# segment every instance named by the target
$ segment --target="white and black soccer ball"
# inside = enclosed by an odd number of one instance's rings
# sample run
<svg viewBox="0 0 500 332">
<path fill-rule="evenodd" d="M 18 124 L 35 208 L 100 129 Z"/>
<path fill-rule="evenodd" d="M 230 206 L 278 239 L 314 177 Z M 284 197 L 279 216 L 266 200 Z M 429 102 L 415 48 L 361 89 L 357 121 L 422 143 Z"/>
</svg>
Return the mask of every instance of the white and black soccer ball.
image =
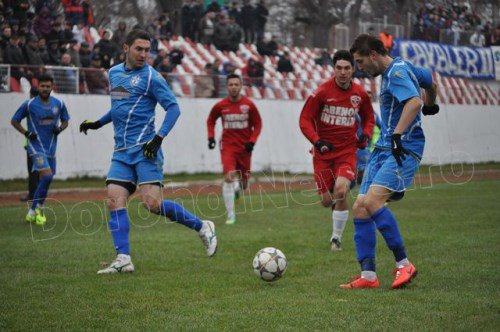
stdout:
<svg viewBox="0 0 500 332">
<path fill-rule="evenodd" d="M 279 279 L 283 276 L 286 271 L 287 267 L 287 261 L 285 256 L 281 250 L 271 247 L 266 247 L 257 252 L 253 260 L 253 268 L 256 275 L 263 280 L 269 282 L 274 281 Z"/>
</svg>

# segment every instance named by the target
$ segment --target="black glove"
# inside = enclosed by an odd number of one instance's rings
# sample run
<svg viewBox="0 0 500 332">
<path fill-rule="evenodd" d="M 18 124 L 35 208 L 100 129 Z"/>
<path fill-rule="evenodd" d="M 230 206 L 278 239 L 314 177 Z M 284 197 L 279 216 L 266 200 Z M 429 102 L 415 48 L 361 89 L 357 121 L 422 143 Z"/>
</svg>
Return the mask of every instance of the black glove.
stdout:
<svg viewBox="0 0 500 332">
<path fill-rule="evenodd" d="M 96 130 L 102 127 L 102 126 L 99 121 L 92 122 L 92 121 L 85 120 L 85 121 L 80 124 L 80 132 L 83 132 L 86 136 L 88 130 Z"/>
<path fill-rule="evenodd" d="M 434 115 L 438 113 L 440 109 L 438 104 L 433 104 L 435 105 L 429 106 L 424 105 L 422 108 L 422 112 L 425 116 L 430 115 Z"/>
<path fill-rule="evenodd" d="M 157 135 L 155 135 L 153 139 L 149 141 L 143 146 L 143 150 L 144 156 L 150 159 L 156 158 L 157 157 L 157 153 L 161 146 L 163 139 L 163 138 Z"/>
<path fill-rule="evenodd" d="M 37 138 L 37 134 L 33 132 L 27 131 L 26 131 L 24 135 L 25 135 L 25 137 L 29 140 L 36 140 Z"/>
<path fill-rule="evenodd" d="M 401 167 L 402 167 L 402 160 L 405 160 L 406 158 L 405 154 L 409 154 L 409 151 L 405 149 L 402 145 L 401 138 L 401 134 L 393 134 L 391 137 L 391 145 L 392 154 L 396 160 L 397 164 Z"/>
<path fill-rule="evenodd" d="M 365 134 L 361 134 L 358 139 L 357 143 L 357 147 L 360 149 L 365 149 L 367 147 L 369 140 L 369 136 Z"/>
<path fill-rule="evenodd" d="M 59 126 L 55 126 L 57 127 L 54 127 L 52 131 L 55 136 L 58 136 L 62 131 L 62 130 Z"/>
<path fill-rule="evenodd" d="M 208 141 L 208 148 L 211 150 L 215 148 L 216 144 L 216 142 L 214 138 L 212 137 L 213 138 L 209 138 Z"/>
<path fill-rule="evenodd" d="M 334 148 L 332 144 L 328 142 L 325 142 L 320 139 L 314 144 L 319 153 L 322 155 L 331 151 L 333 151 Z"/>
<path fill-rule="evenodd" d="M 249 142 L 247 143 L 246 143 L 245 147 L 246 151 L 250 153 L 251 151 L 252 153 L 255 143 Z"/>
</svg>

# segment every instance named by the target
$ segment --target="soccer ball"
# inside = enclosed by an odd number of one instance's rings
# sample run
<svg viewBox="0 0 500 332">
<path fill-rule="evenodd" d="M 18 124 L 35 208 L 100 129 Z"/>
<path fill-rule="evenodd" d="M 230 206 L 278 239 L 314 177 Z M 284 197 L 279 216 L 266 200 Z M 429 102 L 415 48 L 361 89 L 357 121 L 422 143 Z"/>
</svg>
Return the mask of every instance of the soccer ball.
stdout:
<svg viewBox="0 0 500 332">
<path fill-rule="evenodd" d="M 283 276 L 287 268 L 287 261 L 285 256 L 281 250 L 271 247 L 267 247 L 257 252 L 253 260 L 253 268 L 256 275 L 263 280 L 269 282 L 277 280 Z"/>
</svg>

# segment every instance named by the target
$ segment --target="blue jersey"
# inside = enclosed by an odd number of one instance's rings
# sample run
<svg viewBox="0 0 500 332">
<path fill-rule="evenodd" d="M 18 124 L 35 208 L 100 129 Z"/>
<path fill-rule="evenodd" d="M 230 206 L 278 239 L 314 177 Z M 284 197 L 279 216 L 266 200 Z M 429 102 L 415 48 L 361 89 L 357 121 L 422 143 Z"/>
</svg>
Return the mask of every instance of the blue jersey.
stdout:
<svg viewBox="0 0 500 332">
<path fill-rule="evenodd" d="M 176 99 L 162 75 L 148 65 L 136 70 L 129 70 L 124 62 L 111 68 L 109 72 L 111 103 L 111 110 L 98 121 L 103 125 L 112 121 L 114 126 L 115 151 L 120 150 L 126 150 L 144 144 L 155 136 L 155 109 L 157 102 L 168 112 L 158 135 L 164 137 L 170 132 L 180 113 Z"/>
<path fill-rule="evenodd" d="M 432 84 L 432 77 L 430 73 L 427 69 L 413 66 L 399 58 L 395 58 L 383 74 L 380 95 L 381 119 L 381 134 L 376 146 L 384 148 L 391 148 L 391 137 L 400 119 L 406 101 L 414 97 L 421 97 L 420 88 L 428 89 Z M 402 135 L 403 146 L 413 152 L 420 157 L 422 156 L 425 143 L 425 137 L 421 125 L 421 114 L 419 113 Z"/>
<path fill-rule="evenodd" d="M 57 135 L 53 134 L 53 129 L 59 125 L 59 121 L 68 121 L 69 117 L 67 109 L 64 103 L 58 98 L 50 96 L 47 104 L 43 103 L 40 97 L 33 98 L 23 103 L 18 109 L 11 119 L 17 122 L 21 122 L 23 118 L 27 118 L 28 131 L 33 132 L 37 134 L 37 140 L 28 140 L 27 144 L 27 148 L 29 155 L 40 154 L 49 157 L 55 157 L 57 145 Z"/>
</svg>

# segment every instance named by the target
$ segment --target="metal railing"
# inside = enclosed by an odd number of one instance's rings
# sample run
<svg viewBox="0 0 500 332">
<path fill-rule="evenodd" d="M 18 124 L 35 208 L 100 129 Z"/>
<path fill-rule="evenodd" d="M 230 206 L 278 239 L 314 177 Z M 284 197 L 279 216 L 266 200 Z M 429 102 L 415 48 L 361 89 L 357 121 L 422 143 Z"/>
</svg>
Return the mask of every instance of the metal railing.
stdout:
<svg viewBox="0 0 500 332">
<path fill-rule="evenodd" d="M 54 79 L 54 91 L 59 93 L 70 94 L 106 94 L 109 92 L 107 71 L 100 68 L 85 68 L 57 66 L 43 66 L 21 65 L 8 65 L 4 64 L 0 66 L 0 77 L 1 81 L 0 85 L 5 85 L 5 89 L 0 86 L 0 91 L 9 91 L 20 92 L 24 87 L 23 80 L 27 80 L 30 85 L 37 85 L 38 77 L 42 74 L 50 74 Z"/>
<path fill-rule="evenodd" d="M 462 46 L 477 47 L 471 43 L 471 38 L 475 31 L 453 31 L 450 29 L 439 29 L 439 42 L 443 44 L 458 46 Z"/>
<path fill-rule="evenodd" d="M 370 33 L 372 28 L 373 33 L 377 36 L 384 31 L 388 31 L 395 38 L 405 38 L 405 27 L 402 25 L 390 24 L 370 22 L 359 22 L 359 33 Z"/>
<path fill-rule="evenodd" d="M 23 66 L 23 73 L 27 76 L 31 76 L 31 84 L 35 83 L 38 73 L 49 73 L 55 76 L 55 84 L 54 91 L 59 93 L 98 94 L 105 95 L 109 93 L 109 82 L 106 70 L 95 68 L 54 67 L 45 67 Z M 307 98 L 326 78 L 300 79 L 269 77 L 243 77 L 243 86 L 242 93 L 257 99 L 293 99 L 298 100 Z M 202 75 L 167 73 L 162 73 L 176 97 L 201 98 L 219 98 L 227 96 L 226 85 L 226 75 Z M 473 89 L 452 85 L 448 86 L 450 83 L 440 85 L 439 89 L 440 95 L 438 99 L 438 103 L 470 103 L 499 105 L 500 101 L 497 96 L 499 85 L 494 82 L 481 82 L 474 83 Z M 0 91 L 6 92 L 10 91 L 27 92 L 30 86 L 29 77 L 23 77 L 24 83 L 17 82 L 17 88 L 13 83 L 18 79 L 14 76 L 8 76 L 16 72 L 20 72 L 20 66 L 0 65 Z M 379 87 L 371 82 L 361 79 L 360 82 L 371 95 L 372 101 L 376 101 Z M 71 76 L 67 76 L 67 69 L 71 69 Z"/>
</svg>

